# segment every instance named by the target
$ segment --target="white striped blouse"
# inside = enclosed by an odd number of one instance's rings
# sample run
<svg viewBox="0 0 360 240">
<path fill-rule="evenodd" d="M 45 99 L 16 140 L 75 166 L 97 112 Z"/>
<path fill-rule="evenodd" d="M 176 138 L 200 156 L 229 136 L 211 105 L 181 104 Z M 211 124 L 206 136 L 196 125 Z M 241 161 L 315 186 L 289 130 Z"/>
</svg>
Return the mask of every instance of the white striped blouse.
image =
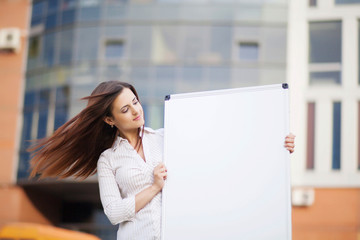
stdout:
<svg viewBox="0 0 360 240">
<path fill-rule="evenodd" d="M 143 147 L 146 163 L 125 138 L 118 137 L 112 147 L 106 150 L 101 154 L 97 165 L 97 169 L 101 201 L 106 215 L 112 224 L 119 224 L 117 235 L 117 240 L 139 239 L 143 240 L 150 239 L 160 239 L 161 229 L 161 191 L 142 209 L 135 214 L 135 195 L 153 184 L 153 170 L 159 163 L 163 161 L 163 128 L 155 131 L 149 128 L 144 128 Z"/>
</svg>

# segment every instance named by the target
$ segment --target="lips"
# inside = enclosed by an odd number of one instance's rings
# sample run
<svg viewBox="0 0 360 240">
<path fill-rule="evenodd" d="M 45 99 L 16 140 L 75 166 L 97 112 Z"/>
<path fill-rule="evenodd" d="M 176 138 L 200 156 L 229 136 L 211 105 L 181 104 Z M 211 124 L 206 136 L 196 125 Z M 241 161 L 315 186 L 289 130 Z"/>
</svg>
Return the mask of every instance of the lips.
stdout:
<svg viewBox="0 0 360 240">
<path fill-rule="evenodd" d="M 141 115 L 138 116 L 132 120 L 137 121 L 141 119 Z"/>
</svg>

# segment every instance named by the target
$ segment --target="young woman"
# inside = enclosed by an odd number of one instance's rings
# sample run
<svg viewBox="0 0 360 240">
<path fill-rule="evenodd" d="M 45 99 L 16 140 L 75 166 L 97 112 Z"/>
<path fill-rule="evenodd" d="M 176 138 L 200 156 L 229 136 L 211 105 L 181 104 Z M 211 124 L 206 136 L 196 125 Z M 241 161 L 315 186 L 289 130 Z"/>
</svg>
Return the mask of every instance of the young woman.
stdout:
<svg viewBox="0 0 360 240">
<path fill-rule="evenodd" d="M 85 178 L 93 174 L 97 171 L 99 184 L 101 201 L 105 212 L 112 224 L 120 224 L 116 239 L 160 239 L 161 207 L 161 191 L 167 177 L 167 170 L 162 162 L 163 152 L 163 130 L 154 130 L 144 127 L 144 114 L 135 88 L 127 83 L 115 81 L 110 81 L 99 84 L 89 97 L 82 98 L 88 100 L 88 106 L 76 116 L 62 126 L 51 136 L 38 142 L 30 151 L 34 151 L 33 157 L 31 161 L 32 171 L 30 176 L 33 177 L 38 174 L 40 178 L 47 177 L 65 178 L 71 176 Z M 285 139 L 285 148 L 292 153 L 294 149 L 294 135 L 290 134 Z"/>
</svg>

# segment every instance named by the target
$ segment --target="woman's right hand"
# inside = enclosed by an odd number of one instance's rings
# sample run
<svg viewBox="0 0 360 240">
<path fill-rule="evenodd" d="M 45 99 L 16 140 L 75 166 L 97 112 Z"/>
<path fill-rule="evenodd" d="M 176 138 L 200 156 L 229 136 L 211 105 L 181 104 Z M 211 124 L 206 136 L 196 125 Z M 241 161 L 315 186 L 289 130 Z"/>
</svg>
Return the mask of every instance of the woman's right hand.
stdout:
<svg viewBox="0 0 360 240">
<path fill-rule="evenodd" d="M 164 164 L 165 163 L 161 163 L 155 167 L 154 172 L 154 181 L 153 185 L 160 190 L 162 189 L 165 183 L 165 181 L 167 178 L 167 170 Z"/>
</svg>

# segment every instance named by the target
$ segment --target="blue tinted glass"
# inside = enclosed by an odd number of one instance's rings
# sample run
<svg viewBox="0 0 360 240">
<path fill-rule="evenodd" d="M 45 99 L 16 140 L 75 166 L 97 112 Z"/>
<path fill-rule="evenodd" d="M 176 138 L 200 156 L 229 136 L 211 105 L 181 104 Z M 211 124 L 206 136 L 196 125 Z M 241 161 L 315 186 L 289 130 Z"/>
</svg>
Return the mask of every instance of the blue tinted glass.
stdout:
<svg viewBox="0 0 360 240">
<path fill-rule="evenodd" d="M 48 114 L 48 108 L 41 108 L 39 111 L 38 129 L 37 136 L 38 139 L 46 137 L 47 130 Z"/>
<path fill-rule="evenodd" d="M 259 48 L 257 43 L 240 43 L 239 46 L 239 59 L 242 60 L 251 60 L 253 61 L 258 60 L 259 56 Z"/>
<path fill-rule="evenodd" d="M 333 145 L 332 164 L 332 169 L 336 169 L 337 170 L 341 168 L 341 104 L 340 102 L 337 102 L 333 103 Z"/>
<path fill-rule="evenodd" d="M 100 13 L 101 8 L 98 6 L 96 7 L 85 7 L 80 9 L 80 14 L 79 19 L 83 21 L 87 21 L 98 20 L 100 19 Z"/>
<path fill-rule="evenodd" d="M 39 18 L 32 18 L 31 21 L 31 27 L 38 25 L 42 23 L 42 19 L 44 18 L 40 17 L 37 17 Z"/>
<path fill-rule="evenodd" d="M 37 138 L 42 138 L 46 136 L 47 127 L 48 115 L 48 110 L 50 97 L 50 93 L 48 89 L 44 89 L 46 90 L 41 90 L 39 96 L 39 114 L 38 127 Z"/>
<path fill-rule="evenodd" d="M 43 1 L 39 2 L 38 2 L 33 5 L 32 10 L 32 18 L 38 17 L 43 15 L 44 13 L 45 6 L 45 2 Z"/>
<path fill-rule="evenodd" d="M 25 149 L 29 147 L 30 145 L 29 140 L 31 140 L 32 123 L 33 117 L 33 112 L 31 111 L 24 111 L 23 120 L 21 145 L 21 149 Z"/>
<path fill-rule="evenodd" d="M 156 78 L 159 80 L 174 80 L 176 76 L 176 68 L 172 66 L 157 66 L 156 69 L 155 74 L 156 72 Z"/>
<path fill-rule="evenodd" d="M 25 151 L 21 151 L 19 155 L 18 169 L 18 173 L 17 178 L 20 179 L 27 178 L 29 175 L 30 164 L 29 163 L 30 157 L 30 153 L 29 153 Z"/>
<path fill-rule="evenodd" d="M 48 14 L 52 12 L 57 11 L 59 4 L 60 0 L 48 0 L 48 8 L 47 12 Z"/>
<path fill-rule="evenodd" d="M 108 42 L 107 44 L 106 42 L 105 57 L 108 58 L 119 58 L 123 57 L 124 53 L 124 44 L 121 42 Z"/>
<path fill-rule="evenodd" d="M 74 23 L 75 19 L 76 10 L 74 9 L 70 10 L 67 10 L 62 12 L 61 20 L 61 24 L 64 25 Z"/>
<path fill-rule="evenodd" d="M 61 105 L 57 105 L 55 111 L 55 115 L 54 130 L 55 130 L 65 123 L 67 120 L 68 108 L 69 107 L 65 104 Z"/>
<path fill-rule="evenodd" d="M 45 27 L 46 29 L 50 29 L 56 27 L 57 23 L 57 14 L 55 13 L 56 14 L 52 14 L 46 17 Z"/>
<path fill-rule="evenodd" d="M 69 96 L 68 87 L 58 87 L 56 90 L 56 104 L 60 104 L 67 103 L 68 101 Z"/>
<path fill-rule="evenodd" d="M 337 84 L 341 84 L 341 73 L 338 71 L 334 72 L 311 72 L 310 75 L 310 84 L 323 83 Z"/>
<path fill-rule="evenodd" d="M 210 47 L 211 53 L 216 54 L 216 57 L 218 57 L 222 60 L 230 60 L 231 53 L 232 39 L 232 29 L 231 27 L 223 26 L 221 27 L 217 26 L 213 26 L 211 30 L 211 36 L 210 41 L 211 39 L 211 45 Z"/>
<path fill-rule="evenodd" d="M 342 29 L 340 21 L 333 21 L 329 22 L 311 22 L 309 28 L 310 28 L 309 43 L 309 63 L 320 63 L 341 62 L 341 33 Z M 328 50 L 331 49 L 331 51 Z"/>
<path fill-rule="evenodd" d="M 55 40 L 56 42 L 55 34 L 53 33 L 49 34 L 44 35 L 44 59 L 45 65 L 47 65 L 49 67 L 53 66 L 55 61 Z"/>
<path fill-rule="evenodd" d="M 74 35 L 72 30 L 68 30 L 60 33 L 60 51 L 59 62 L 63 64 L 67 64 L 71 63 L 73 52 L 72 47 L 73 49 L 73 37 Z"/>
<path fill-rule="evenodd" d="M 34 103 L 35 103 L 35 99 L 36 95 L 35 92 L 31 91 L 29 91 L 25 93 L 24 102 L 24 106 L 27 107 L 33 107 Z"/>
<path fill-rule="evenodd" d="M 39 96 L 39 105 L 42 106 L 48 106 L 49 104 L 49 97 L 50 93 L 48 89 L 44 89 L 46 90 L 41 90 Z"/>
<path fill-rule="evenodd" d="M 203 72 L 203 68 L 199 66 L 200 67 L 184 67 L 182 70 L 182 80 L 189 80 L 194 81 L 195 84 L 197 82 L 195 81 L 201 82 L 202 80 Z"/>
<path fill-rule="evenodd" d="M 347 4 L 360 3 L 360 0 L 336 0 L 335 3 L 338 4 Z"/>
<path fill-rule="evenodd" d="M 230 80 L 230 70 L 229 68 L 221 67 L 211 67 L 213 68 L 209 68 L 208 79 L 212 82 L 217 82 L 221 83 L 222 82 L 227 84 Z"/>
<path fill-rule="evenodd" d="M 67 121 L 68 115 L 68 103 L 67 105 L 69 95 L 68 94 L 68 88 L 66 87 L 60 87 L 56 89 L 56 100 L 55 115 L 55 119 L 54 128 L 56 129 L 62 125 Z"/>
<path fill-rule="evenodd" d="M 65 10 L 72 9 L 77 7 L 77 2 L 79 1 L 75 0 L 64 0 L 62 1 L 61 10 Z"/>
</svg>

